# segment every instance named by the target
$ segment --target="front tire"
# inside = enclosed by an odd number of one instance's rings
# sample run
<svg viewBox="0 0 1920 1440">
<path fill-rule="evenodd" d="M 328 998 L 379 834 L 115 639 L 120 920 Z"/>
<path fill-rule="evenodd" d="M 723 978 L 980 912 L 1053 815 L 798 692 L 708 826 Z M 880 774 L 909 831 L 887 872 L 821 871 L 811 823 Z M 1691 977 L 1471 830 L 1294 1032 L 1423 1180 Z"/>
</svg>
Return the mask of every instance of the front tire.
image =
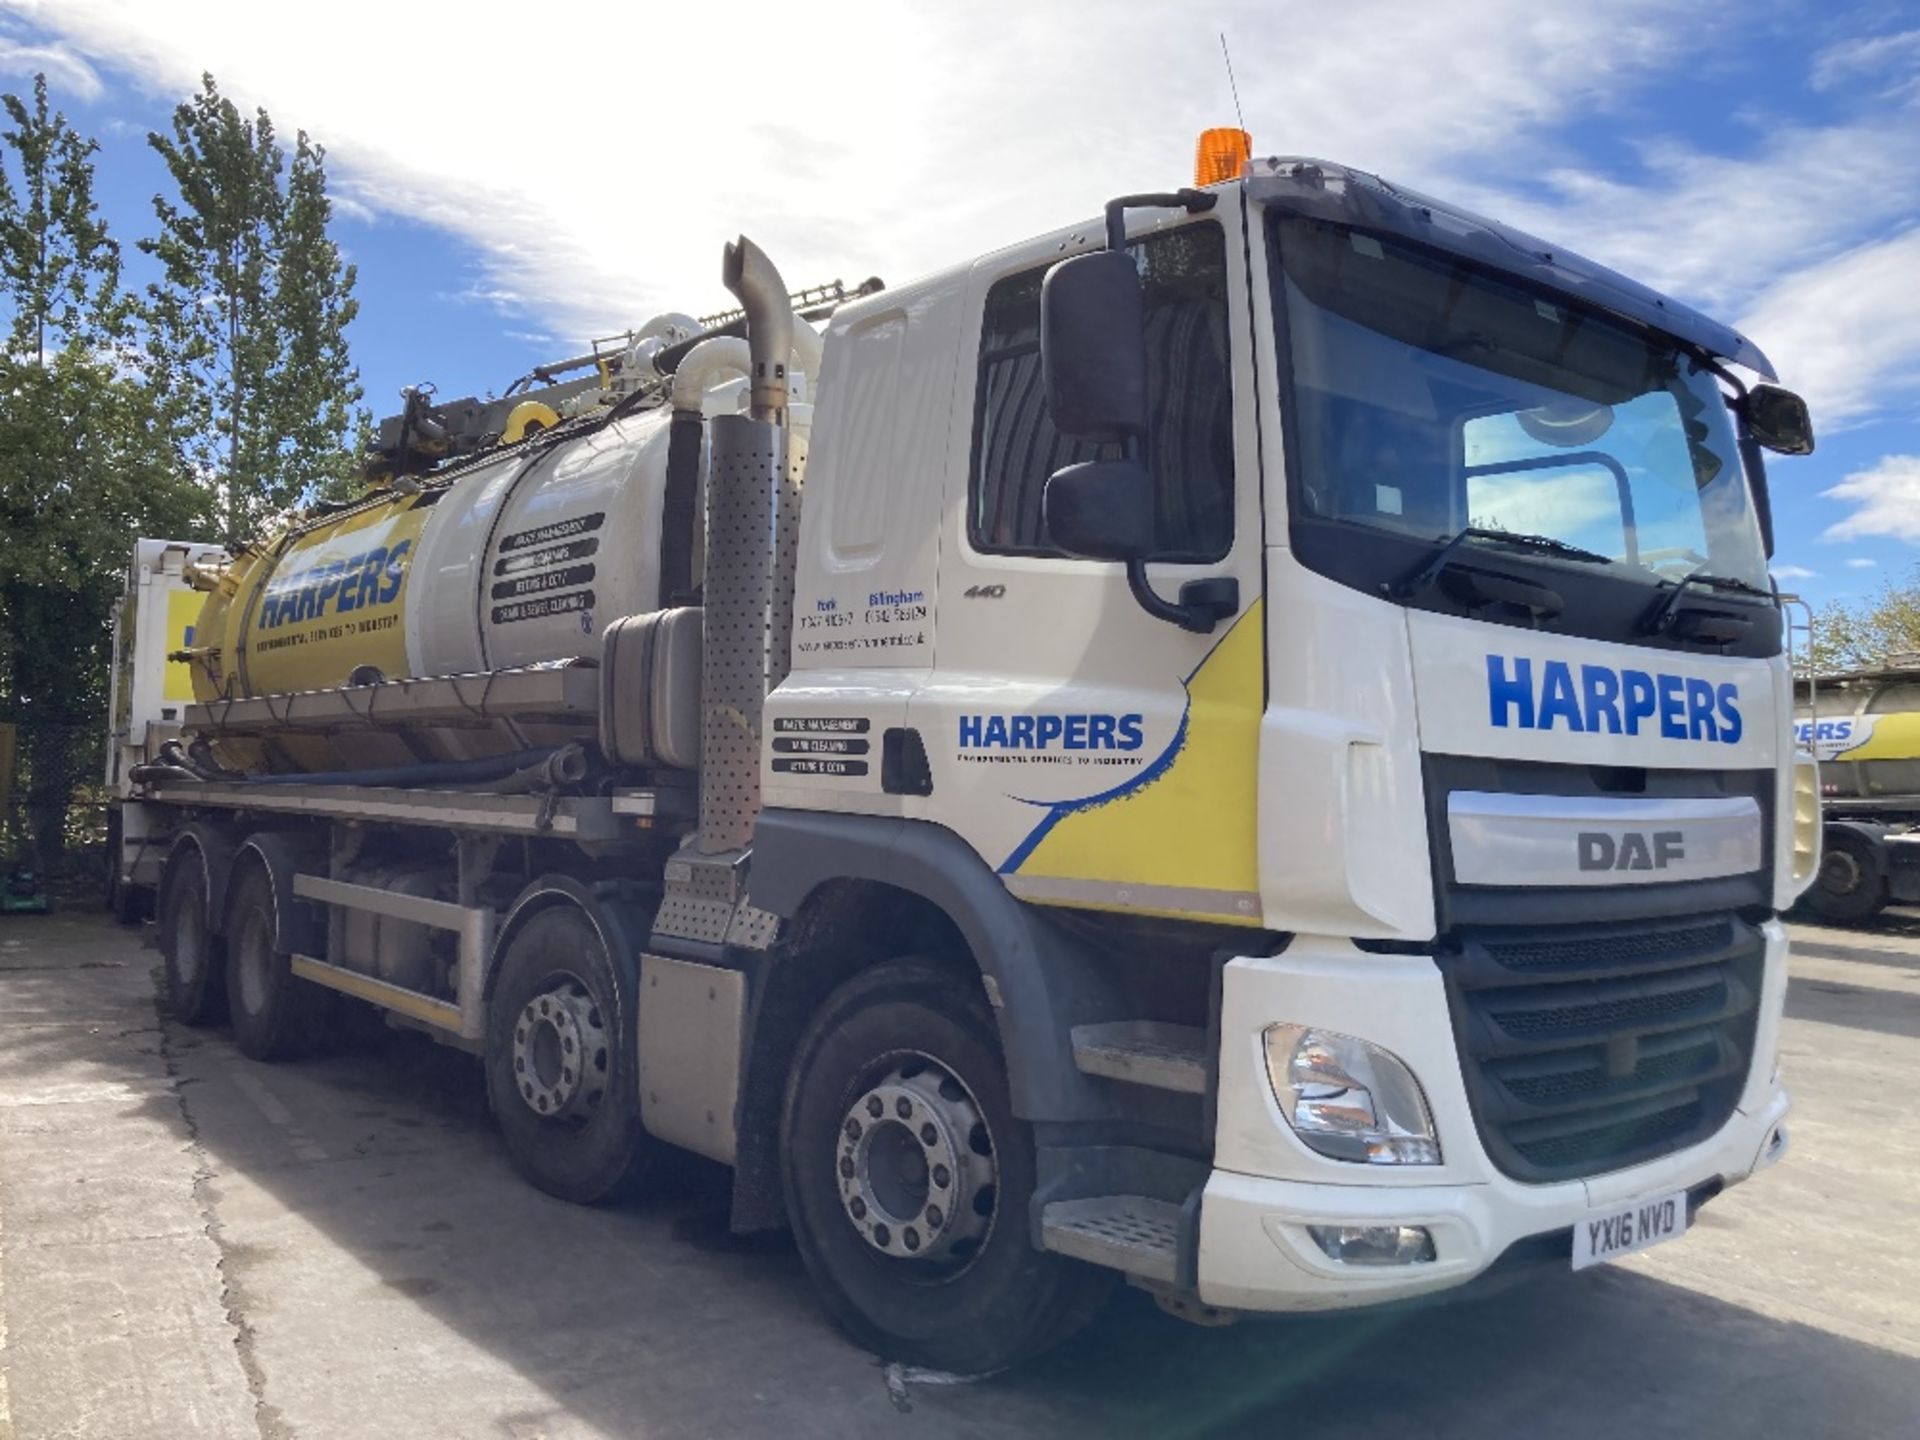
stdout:
<svg viewBox="0 0 1920 1440">
<path fill-rule="evenodd" d="M 1807 893 L 1807 904 L 1820 918 L 1851 924 L 1863 923 L 1878 914 L 1887 903 L 1887 885 L 1870 840 L 1846 830 L 1827 835 L 1820 868 L 1814 884 Z"/>
<path fill-rule="evenodd" d="M 857 975 L 829 996 L 802 1039 L 786 1093 L 782 1133 L 782 1165 L 789 1218 L 803 1259 L 826 1309 L 858 1342 L 888 1358 L 964 1374 L 990 1373 L 1036 1355 L 1067 1338 L 1091 1319 L 1112 1289 L 1112 1274 L 1034 1248 L 1027 1216 L 1036 1181 L 1033 1132 L 1014 1116 L 995 1024 L 979 989 L 935 961 L 909 956 Z"/>
<path fill-rule="evenodd" d="M 547 1194 L 575 1203 L 594 1205 L 636 1186 L 648 1158 L 649 1142 L 640 1120 L 635 1048 L 637 982 L 630 959 L 610 956 L 594 925 L 576 907 L 558 906 L 533 914 L 508 943 L 490 1007 L 486 1067 L 489 1096 L 516 1171 Z"/>
<path fill-rule="evenodd" d="M 172 1015 L 186 1025 L 201 1027 L 215 1024 L 226 1017 L 227 1003 L 224 945 L 212 931 L 204 865 L 197 851 L 178 854 L 163 880 L 158 939 L 163 958 L 168 1005 Z"/>
</svg>

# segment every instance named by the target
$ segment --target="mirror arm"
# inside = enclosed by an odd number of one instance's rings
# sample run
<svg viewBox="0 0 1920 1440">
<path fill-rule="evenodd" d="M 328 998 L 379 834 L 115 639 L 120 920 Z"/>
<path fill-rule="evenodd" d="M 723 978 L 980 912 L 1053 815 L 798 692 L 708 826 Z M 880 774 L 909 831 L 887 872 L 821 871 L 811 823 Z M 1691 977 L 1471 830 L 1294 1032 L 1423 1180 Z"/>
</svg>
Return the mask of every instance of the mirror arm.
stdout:
<svg viewBox="0 0 1920 1440">
<path fill-rule="evenodd" d="M 1218 195 L 1184 187 L 1176 192 L 1145 193 L 1122 196 L 1107 202 L 1105 209 L 1106 245 L 1109 250 L 1122 251 L 1126 248 L 1125 213 L 1130 208 L 1183 208 L 1191 214 L 1203 213 L 1215 207 Z"/>
<path fill-rule="evenodd" d="M 1183 583 L 1177 601 L 1169 601 L 1154 591 L 1147 575 L 1145 560 L 1126 561 L 1126 573 L 1130 590 L 1137 603 L 1151 616 L 1195 633 L 1211 633 L 1220 622 L 1235 615 L 1240 610 L 1238 581 L 1232 577 L 1209 577 Z"/>
<path fill-rule="evenodd" d="M 1165 599 L 1154 591 L 1148 578 L 1145 560 L 1134 559 L 1126 562 L 1126 574 L 1131 593 L 1142 609 L 1155 618 L 1189 629 L 1194 629 L 1190 615 L 1184 606 Z M 1210 620 L 1202 629 L 1209 630 L 1213 628 Z"/>
</svg>

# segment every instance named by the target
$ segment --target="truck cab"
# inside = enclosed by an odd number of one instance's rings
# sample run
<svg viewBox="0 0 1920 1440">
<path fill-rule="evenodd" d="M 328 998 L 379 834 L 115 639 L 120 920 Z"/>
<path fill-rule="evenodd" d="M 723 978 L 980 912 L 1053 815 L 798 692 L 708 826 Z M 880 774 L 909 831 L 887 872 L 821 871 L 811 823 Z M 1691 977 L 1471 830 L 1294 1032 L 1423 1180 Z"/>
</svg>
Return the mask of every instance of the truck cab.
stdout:
<svg viewBox="0 0 1920 1440">
<path fill-rule="evenodd" d="M 1075 226 L 842 309 L 828 330 L 795 563 L 792 672 L 769 698 L 751 894 L 777 911 L 856 846 L 878 847 L 871 871 L 980 913 L 960 928 L 987 934 L 1008 899 L 1040 917 L 1039 961 L 985 960 L 1020 1114 L 1041 1136 L 1033 1225 L 1041 1243 L 1217 1309 L 1284 1310 L 1360 1304 L 1445 1288 L 1542 1239 L 1579 1264 L 1608 1257 L 1597 1221 L 1657 1198 L 1685 1214 L 1784 1153 L 1788 1104 L 1775 1057 L 1787 949 L 1779 916 L 1813 876 L 1819 841 L 1795 800 L 1817 783 L 1794 749 L 1759 441 L 1782 392 L 1735 377 L 1773 370 L 1746 338 L 1579 258 L 1364 174 L 1321 162 L 1274 160 L 1227 183 L 1123 207 L 1116 227 Z M 1061 272 L 1100 251 L 1123 253 L 1136 286 L 1138 373 L 1116 364 L 1112 385 L 1144 389 L 1135 428 L 1061 415 L 1066 360 L 1114 350 L 1098 305 L 1077 310 Z"/>
</svg>

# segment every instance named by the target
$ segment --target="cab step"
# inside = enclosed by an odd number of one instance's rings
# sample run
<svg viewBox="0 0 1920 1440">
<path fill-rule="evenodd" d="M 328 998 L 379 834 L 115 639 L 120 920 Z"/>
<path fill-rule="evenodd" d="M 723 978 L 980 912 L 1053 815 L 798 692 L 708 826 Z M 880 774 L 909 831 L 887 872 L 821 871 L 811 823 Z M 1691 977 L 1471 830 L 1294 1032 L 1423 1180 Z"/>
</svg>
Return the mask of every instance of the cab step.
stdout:
<svg viewBox="0 0 1920 1440">
<path fill-rule="evenodd" d="M 1121 1195 L 1058 1201 L 1047 1204 L 1042 1211 L 1042 1236 L 1045 1249 L 1169 1286 L 1176 1283 L 1183 1211 L 1179 1205 L 1146 1197 Z"/>
<path fill-rule="evenodd" d="M 1077 1026 L 1070 1032 L 1076 1067 L 1083 1073 L 1184 1093 L 1203 1094 L 1207 1091 L 1206 1032 L 1198 1027 L 1152 1021 L 1125 1021 Z"/>
</svg>

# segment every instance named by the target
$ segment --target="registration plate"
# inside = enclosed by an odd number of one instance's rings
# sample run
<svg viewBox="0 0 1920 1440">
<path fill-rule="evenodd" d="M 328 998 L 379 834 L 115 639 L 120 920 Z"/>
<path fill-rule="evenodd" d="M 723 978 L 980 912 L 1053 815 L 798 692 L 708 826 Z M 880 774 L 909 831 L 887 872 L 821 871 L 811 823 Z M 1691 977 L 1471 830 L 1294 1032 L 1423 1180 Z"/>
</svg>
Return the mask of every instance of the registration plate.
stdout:
<svg viewBox="0 0 1920 1440">
<path fill-rule="evenodd" d="M 1576 1270 L 1629 1255 L 1684 1234 L 1688 1224 L 1688 1196 L 1685 1190 L 1666 1195 L 1638 1200 L 1586 1217 L 1574 1225 L 1572 1267 Z"/>
</svg>

